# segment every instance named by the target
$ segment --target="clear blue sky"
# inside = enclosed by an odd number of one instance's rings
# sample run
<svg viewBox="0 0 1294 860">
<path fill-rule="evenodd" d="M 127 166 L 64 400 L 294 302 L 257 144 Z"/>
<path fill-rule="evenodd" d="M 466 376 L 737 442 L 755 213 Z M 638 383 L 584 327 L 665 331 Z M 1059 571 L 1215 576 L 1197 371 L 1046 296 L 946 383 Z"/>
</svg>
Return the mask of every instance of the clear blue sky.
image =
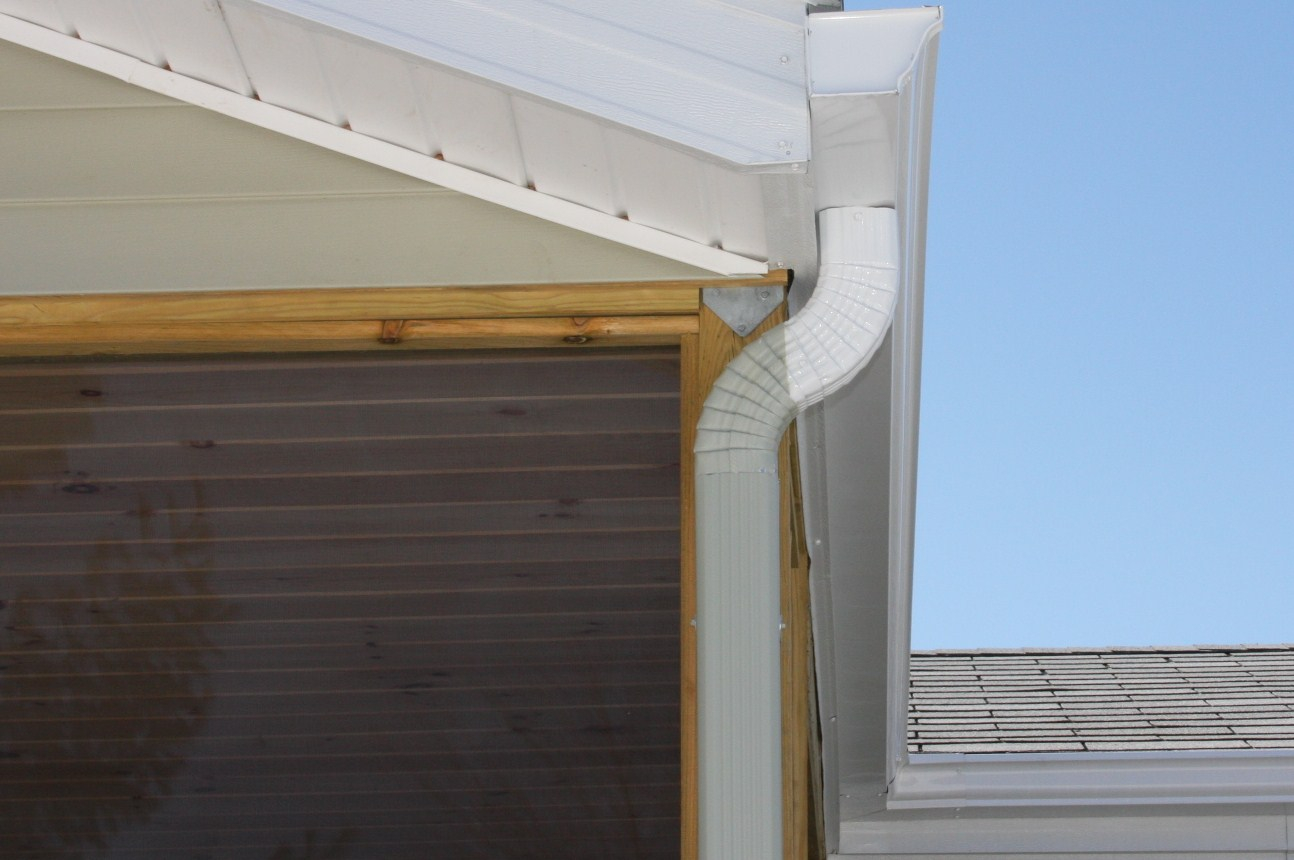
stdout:
<svg viewBox="0 0 1294 860">
<path fill-rule="evenodd" d="M 1294 642 L 1294 116 L 1294 2 L 1003 2 L 948 0 L 939 64 L 931 186 L 913 643 L 914 648 Z M 849 0 L 849 9 L 905 5 Z"/>
</svg>

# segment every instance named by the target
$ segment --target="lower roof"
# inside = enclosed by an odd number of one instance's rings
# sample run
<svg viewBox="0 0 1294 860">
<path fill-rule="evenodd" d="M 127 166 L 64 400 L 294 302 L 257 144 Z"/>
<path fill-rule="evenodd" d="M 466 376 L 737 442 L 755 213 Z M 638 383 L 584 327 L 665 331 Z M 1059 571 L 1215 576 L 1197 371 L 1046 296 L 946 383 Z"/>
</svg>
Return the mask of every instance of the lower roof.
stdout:
<svg viewBox="0 0 1294 860">
<path fill-rule="evenodd" d="M 1010 753 L 1173 750 L 1294 749 L 1294 644 L 1262 646 L 1216 646 L 1048 650 L 925 651 L 912 654 L 908 744 L 911 753 Z"/>
</svg>

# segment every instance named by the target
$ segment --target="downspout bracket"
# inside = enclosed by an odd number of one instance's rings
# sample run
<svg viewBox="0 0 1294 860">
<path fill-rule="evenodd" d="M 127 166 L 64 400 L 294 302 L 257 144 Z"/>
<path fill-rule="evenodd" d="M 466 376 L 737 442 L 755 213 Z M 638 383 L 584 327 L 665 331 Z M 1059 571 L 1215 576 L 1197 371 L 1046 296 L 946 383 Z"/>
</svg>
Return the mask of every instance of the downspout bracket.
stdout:
<svg viewBox="0 0 1294 860">
<path fill-rule="evenodd" d="M 745 336 L 756 329 L 785 299 L 785 289 L 780 286 L 765 285 L 754 288 L 746 287 L 719 287 L 703 289 L 703 303 L 739 335 Z"/>
</svg>

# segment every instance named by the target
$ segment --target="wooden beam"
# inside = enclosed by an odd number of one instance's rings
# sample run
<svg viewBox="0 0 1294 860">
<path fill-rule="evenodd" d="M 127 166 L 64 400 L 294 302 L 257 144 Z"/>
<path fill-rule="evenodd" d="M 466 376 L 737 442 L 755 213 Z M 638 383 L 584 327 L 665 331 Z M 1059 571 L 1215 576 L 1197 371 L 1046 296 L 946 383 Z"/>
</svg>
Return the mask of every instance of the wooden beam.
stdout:
<svg viewBox="0 0 1294 860">
<path fill-rule="evenodd" d="M 46 356 L 379 350 L 407 350 L 534 347 L 622 347 L 678 344 L 680 336 L 697 331 L 697 318 L 692 315 L 661 316 L 508 318 L 429 320 L 419 319 L 276 322 L 90 323 L 59 325 L 0 325 L 0 357 Z"/>
<path fill-rule="evenodd" d="M 810 845 L 810 805 L 812 778 L 810 767 L 811 727 L 810 723 L 811 619 L 809 605 L 808 557 L 803 541 L 804 531 L 800 505 L 797 439 L 794 423 L 783 437 L 779 450 L 781 533 L 781 612 L 785 627 L 781 641 L 782 728 L 783 746 L 783 855 L 786 860 L 808 860 Z"/>
<path fill-rule="evenodd" d="M 577 317 L 696 314 L 702 287 L 785 286 L 789 277 L 784 270 L 758 277 L 701 279 L 653 282 L 447 287 L 370 288 L 31 296 L 0 296 L 0 326 L 30 325 L 137 324 L 172 324 L 182 322 L 215 322 L 336 321 L 376 319 L 453 319 L 572 316 Z"/>
<path fill-rule="evenodd" d="M 687 334 L 680 341 L 680 527 L 680 665 L 681 860 L 696 860 L 698 852 L 697 694 L 696 631 L 693 623 L 696 613 L 696 526 L 694 454 L 693 449 L 700 410 L 712 379 L 707 384 L 701 366 L 701 353 L 698 334 Z"/>
<path fill-rule="evenodd" d="M 698 333 L 682 337 L 681 466 L 682 518 L 681 624 L 682 684 L 681 720 L 682 736 L 682 858 L 696 860 L 698 848 L 696 709 L 696 635 L 692 622 L 696 612 L 695 485 L 692 448 L 702 404 L 717 377 L 743 347 L 787 318 L 784 304 L 745 339 L 738 335 L 706 307 L 700 308 Z M 787 626 L 782 643 L 784 850 L 785 860 L 805 860 L 808 851 L 809 749 L 808 673 L 809 626 L 807 569 L 795 490 L 798 483 L 793 478 L 782 482 L 782 614 Z M 779 468 L 784 476 L 794 476 L 794 428 L 785 435 L 779 450 Z"/>
</svg>

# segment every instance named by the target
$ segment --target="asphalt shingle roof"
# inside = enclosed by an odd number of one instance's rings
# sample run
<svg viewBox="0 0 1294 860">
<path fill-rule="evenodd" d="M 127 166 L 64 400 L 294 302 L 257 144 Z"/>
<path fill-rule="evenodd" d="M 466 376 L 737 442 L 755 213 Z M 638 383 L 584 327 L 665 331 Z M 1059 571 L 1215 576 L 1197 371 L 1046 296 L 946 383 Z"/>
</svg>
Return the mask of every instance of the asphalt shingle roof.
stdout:
<svg viewBox="0 0 1294 860">
<path fill-rule="evenodd" d="M 925 651 L 912 653 L 908 739 L 909 751 L 916 753 L 1054 752 L 1294 748 L 1294 645 L 1046 650 Z"/>
</svg>

